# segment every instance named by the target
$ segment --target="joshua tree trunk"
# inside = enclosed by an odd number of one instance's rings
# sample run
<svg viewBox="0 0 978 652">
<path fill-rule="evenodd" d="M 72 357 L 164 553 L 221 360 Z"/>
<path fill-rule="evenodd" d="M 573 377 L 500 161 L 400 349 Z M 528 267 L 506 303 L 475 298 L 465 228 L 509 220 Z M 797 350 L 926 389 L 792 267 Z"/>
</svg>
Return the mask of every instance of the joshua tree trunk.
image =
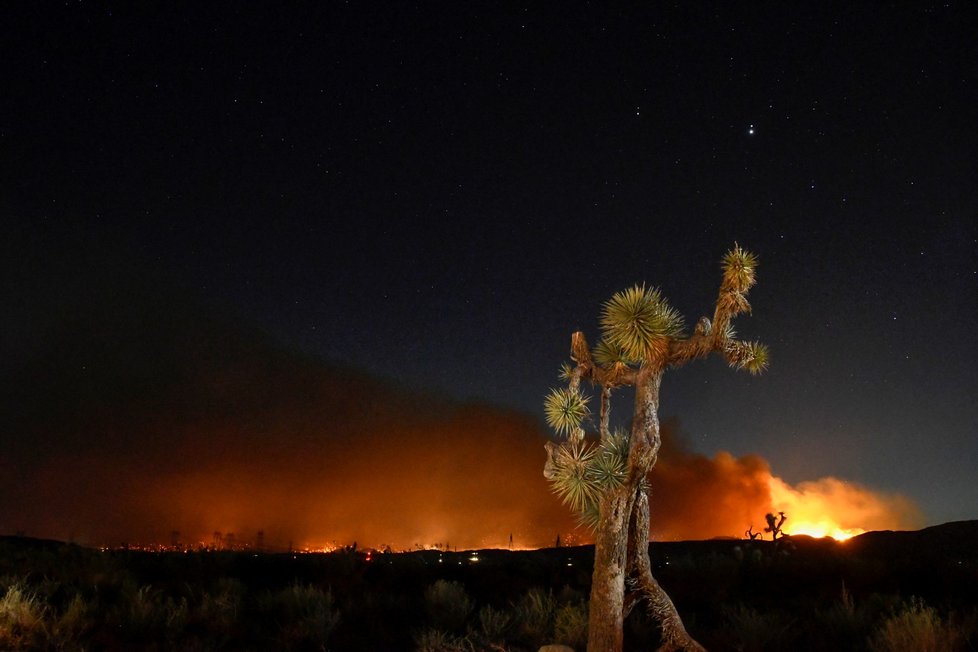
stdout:
<svg viewBox="0 0 978 652">
<path fill-rule="evenodd" d="M 624 585 L 627 566 L 627 532 L 630 509 L 630 494 L 625 486 L 604 496 L 600 506 L 600 518 L 595 540 L 595 558 L 589 607 L 588 651 L 620 651 L 623 645 Z"/>
<path fill-rule="evenodd" d="M 624 618 L 637 603 L 644 602 L 662 628 L 663 650 L 703 650 L 701 646 L 689 636 L 671 600 L 652 575 L 649 553 L 649 502 L 645 484 L 647 475 L 656 461 L 661 442 L 658 415 L 659 391 L 663 370 L 644 366 L 636 377 L 635 412 L 630 440 L 629 466 L 625 483 L 617 490 L 608 492 L 600 504 L 600 517 L 596 531 L 595 558 L 590 603 L 588 652 L 616 652 L 622 650 Z M 629 591 L 626 599 L 626 577 Z"/>
<path fill-rule="evenodd" d="M 628 551 L 628 584 L 632 591 L 625 605 L 625 616 L 635 606 L 643 600 L 647 602 L 647 607 L 654 619 L 660 624 L 662 644 L 659 650 L 663 652 L 677 650 L 702 652 L 704 648 L 688 634 L 672 601 L 652 575 L 649 548 L 649 504 L 647 492 L 644 488 L 640 488 L 632 510 Z"/>
<path fill-rule="evenodd" d="M 599 521 L 596 529 L 595 556 L 590 603 L 588 652 L 616 652 L 622 650 L 625 609 L 625 581 L 628 570 L 628 546 L 633 510 L 640 487 L 655 461 L 660 442 L 657 413 L 661 372 L 655 373 L 648 367 L 643 367 L 636 376 L 635 409 L 629 454 L 629 463 L 624 484 L 606 494 L 599 504 Z M 648 510 L 646 509 L 645 530 L 648 534 Z"/>
</svg>

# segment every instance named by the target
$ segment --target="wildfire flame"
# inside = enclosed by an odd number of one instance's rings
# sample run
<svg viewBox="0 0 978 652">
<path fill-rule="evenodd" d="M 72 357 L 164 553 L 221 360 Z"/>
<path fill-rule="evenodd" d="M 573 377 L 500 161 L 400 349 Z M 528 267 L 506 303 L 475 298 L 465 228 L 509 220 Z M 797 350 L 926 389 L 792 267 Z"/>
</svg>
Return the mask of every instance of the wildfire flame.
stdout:
<svg viewBox="0 0 978 652">
<path fill-rule="evenodd" d="M 856 528 L 842 529 L 838 527 L 828 519 L 822 519 L 818 521 L 804 521 L 784 530 L 789 534 L 802 535 L 806 535 L 817 538 L 830 537 L 839 541 L 845 541 L 866 531 L 861 528 Z"/>
<path fill-rule="evenodd" d="M 843 541 L 872 529 L 897 529 L 919 521 L 919 511 L 911 501 L 902 496 L 882 493 L 833 477 L 827 477 L 812 481 L 805 481 L 793 486 L 776 476 L 771 476 L 770 483 L 772 507 L 775 512 L 783 511 L 788 517 L 782 529 L 785 534 L 804 535 L 815 537 L 830 537 Z"/>
</svg>

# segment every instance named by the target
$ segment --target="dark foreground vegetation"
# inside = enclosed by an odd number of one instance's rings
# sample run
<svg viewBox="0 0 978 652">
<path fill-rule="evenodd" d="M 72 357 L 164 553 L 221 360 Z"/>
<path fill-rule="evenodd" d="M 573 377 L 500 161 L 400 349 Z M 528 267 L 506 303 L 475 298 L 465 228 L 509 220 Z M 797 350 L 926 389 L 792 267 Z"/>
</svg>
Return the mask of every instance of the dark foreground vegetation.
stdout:
<svg viewBox="0 0 978 652">
<path fill-rule="evenodd" d="M 522 552 L 491 550 L 469 553 L 424 551 L 396 554 L 371 554 L 350 550 L 326 554 L 256 554 L 248 552 L 156 553 L 94 550 L 56 542 L 0 537 L 0 649 L 63 650 L 534 650 L 543 644 L 561 642 L 582 651 L 586 639 L 587 604 L 593 548 L 581 547 Z M 843 543 L 799 537 L 772 542 L 723 540 L 652 544 L 656 575 L 674 598 L 692 634 L 711 650 L 978 650 L 978 521 L 948 524 L 915 532 L 873 532 Z M 634 611 L 626 621 L 626 649 L 655 649 L 659 634 L 645 613 Z"/>
</svg>

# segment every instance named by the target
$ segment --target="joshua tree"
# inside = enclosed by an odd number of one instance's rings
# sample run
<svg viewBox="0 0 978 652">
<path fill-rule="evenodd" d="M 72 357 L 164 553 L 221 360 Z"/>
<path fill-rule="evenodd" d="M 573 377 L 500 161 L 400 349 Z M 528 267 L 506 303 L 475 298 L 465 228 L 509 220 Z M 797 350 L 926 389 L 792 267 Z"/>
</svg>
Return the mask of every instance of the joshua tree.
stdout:
<svg viewBox="0 0 978 652">
<path fill-rule="evenodd" d="M 722 280 L 712 320 L 702 316 L 691 335 L 685 335 L 681 316 L 665 300 L 657 289 L 638 285 L 618 293 L 604 304 L 601 318 L 602 338 L 592 351 L 581 331 L 571 336 L 571 364 L 564 364 L 561 375 L 568 387 L 552 390 L 545 402 L 546 421 L 558 432 L 559 443 L 547 443 L 548 457 L 544 473 L 555 493 L 580 516 L 581 521 L 593 528 L 595 535 L 595 557 L 589 609 L 589 652 L 621 651 L 624 619 L 637 604 L 643 601 L 662 629 L 663 650 L 702 650 L 701 646 L 689 636 L 670 598 L 652 575 L 649 554 L 649 507 L 647 475 L 656 461 L 661 442 L 658 415 L 660 382 L 665 371 L 718 352 L 732 367 L 759 374 L 768 364 L 768 350 L 762 343 L 736 340 L 731 321 L 738 314 L 751 311 L 746 295 L 755 282 L 756 256 L 736 246 L 722 258 Z M 630 432 L 614 432 L 608 427 L 612 392 L 627 385 L 635 388 L 635 403 Z M 586 379 L 599 395 L 598 442 L 585 440 L 584 426 L 590 419 L 589 399 L 580 387 Z"/>
<path fill-rule="evenodd" d="M 765 518 L 769 526 L 764 529 L 764 532 L 770 532 L 772 535 L 772 541 L 777 539 L 779 534 L 782 534 L 781 529 L 784 522 L 787 518 L 784 512 L 779 512 L 780 520 L 777 520 L 775 516 L 771 513 L 767 513 Z"/>
<path fill-rule="evenodd" d="M 761 537 L 761 532 L 753 532 L 753 526 L 751 525 L 745 533 L 745 536 L 749 538 L 749 540 L 753 541 Z"/>
</svg>

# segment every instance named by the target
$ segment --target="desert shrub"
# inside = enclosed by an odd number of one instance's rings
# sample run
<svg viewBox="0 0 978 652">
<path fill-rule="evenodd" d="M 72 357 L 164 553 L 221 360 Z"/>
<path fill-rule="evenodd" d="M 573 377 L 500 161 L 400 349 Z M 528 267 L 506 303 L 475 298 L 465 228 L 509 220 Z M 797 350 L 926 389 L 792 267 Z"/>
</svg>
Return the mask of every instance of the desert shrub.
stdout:
<svg viewBox="0 0 978 652">
<path fill-rule="evenodd" d="M 541 589 L 534 588 L 521 597 L 513 606 L 514 620 L 518 638 L 523 642 L 535 647 L 551 642 L 557 605 L 552 592 L 545 592 Z"/>
<path fill-rule="evenodd" d="M 967 638 L 967 632 L 957 624 L 943 621 L 936 609 L 927 605 L 918 598 L 914 598 L 900 611 L 885 619 L 870 640 L 870 648 L 876 652 L 945 652 L 963 649 Z"/>
<path fill-rule="evenodd" d="M 735 607 L 724 609 L 724 613 L 726 618 L 733 648 L 745 652 L 756 652 L 766 650 L 778 650 L 787 649 L 786 641 L 788 632 L 793 624 L 793 620 L 785 618 L 780 612 L 762 612 L 741 604 Z"/>
<path fill-rule="evenodd" d="M 315 586 L 296 583 L 291 586 L 269 595 L 263 600 L 265 608 L 271 612 L 278 625 L 278 637 L 277 644 L 284 649 L 293 649 L 303 647 L 312 647 L 325 649 L 328 640 L 340 619 L 340 613 L 334 606 L 334 600 L 330 590 L 325 591 Z"/>
<path fill-rule="evenodd" d="M 464 636 L 457 636 L 451 633 L 432 628 L 428 628 L 419 633 L 415 638 L 416 648 L 417 652 L 476 652 L 476 647 L 468 637 Z"/>
<path fill-rule="evenodd" d="M 554 642 L 582 649 L 586 645 L 588 632 L 588 612 L 586 602 L 563 603 L 556 611 L 554 619 Z"/>
<path fill-rule="evenodd" d="M 220 647 L 224 645 L 231 639 L 238 624 L 245 588 L 241 582 L 235 579 L 221 578 L 211 592 L 206 592 L 201 595 L 195 614 L 195 619 L 201 626 L 203 637 L 213 647 Z"/>
<path fill-rule="evenodd" d="M 162 612 L 161 617 L 162 630 L 165 640 L 173 640 L 179 637 L 185 629 L 187 623 L 189 610 L 187 599 L 182 597 L 178 599 L 167 598 L 160 604 Z"/>
<path fill-rule="evenodd" d="M 123 589 L 120 603 L 115 610 L 115 620 L 121 628 L 133 634 L 138 635 L 153 628 L 156 615 L 156 600 L 154 592 L 150 586 L 137 587 L 127 584 Z"/>
<path fill-rule="evenodd" d="M 181 637 L 187 624 L 189 608 L 186 598 L 175 600 L 148 585 L 139 587 L 127 582 L 122 588 L 117 602 L 109 615 L 110 622 L 119 628 L 121 637 L 129 644 L 173 642 Z"/>
<path fill-rule="evenodd" d="M 462 584 L 454 581 L 439 580 L 427 587 L 424 594 L 425 608 L 430 620 L 435 627 L 447 631 L 458 632 L 464 628 L 466 622 L 474 607 L 473 603 Z"/>
<path fill-rule="evenodd" d="M 51 637 L 55 648 L 62 650 L 83 649 L 82 642 L 85 636 L 93 626 L 92 619 L 94 612 L 94 608 L 88 604 L 81 594 L 76 593 L 62 612 L 53 623 L 51 629 Z"/>
<path fill-rule="evenodd" d="M 868 604 L 863 603 L 857 604 L 845 586 L 843 585 L 839 600 L 827 608 L 817 610 L 814 619 L 811 623 L 808 639 L 813 645 L 817 643 L 822 648 L 842 651 L 864 649 L 866 639 L 873 627 L 872 603 Z"/>
<path fill-rule="evenodd" d="M 46 636 L 45 619 L 47 608 L 34 593 L 27 590 L 19 582 L 9 585 L 0 601 L 0 644 L 9 649 L 32 649 L 39 646 Z"/>
<path fill-rule="evenodd" d="M 479 626 L 478 633 L 485 639 L 490 642 L 497 642 L 505 640 L 511 624 L 511 618 L 510 614 L 496 609 L 489 605 L 485 605 L 480 609 L 478 614 Z"/>
</svg>

